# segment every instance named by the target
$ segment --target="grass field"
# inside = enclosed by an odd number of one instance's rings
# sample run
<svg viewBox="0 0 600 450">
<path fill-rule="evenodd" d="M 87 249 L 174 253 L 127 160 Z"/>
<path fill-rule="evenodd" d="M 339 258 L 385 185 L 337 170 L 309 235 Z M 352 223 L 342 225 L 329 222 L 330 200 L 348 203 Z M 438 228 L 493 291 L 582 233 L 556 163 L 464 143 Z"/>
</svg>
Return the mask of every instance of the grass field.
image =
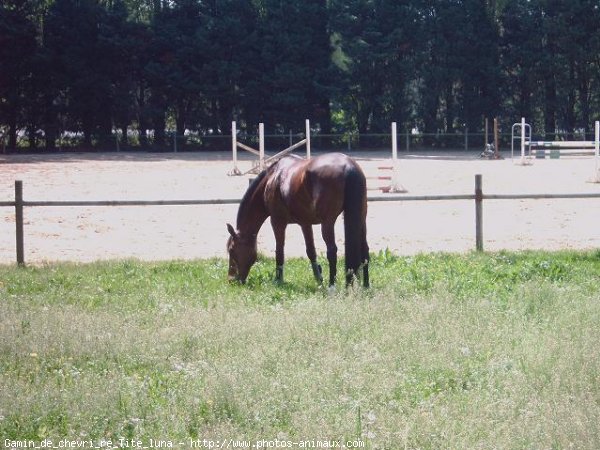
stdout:
<svg viewBox="0 0 600 450">
<path fill-rule="evenodd" d="M 373 289 L 341 289 L 333 295 L 314 284 L 307 260 L 290 260 L 286 267 L 286 284 L 272 284 L 273 260 L 261 258 L 245 286 L 227 284 L 225 259 L 155 263 L 124 261 L 81 265 L 61 264 L 22 268 L 0 265 L 0 433 L 5 447 L 15 440 L 67 439 L 118 442 L 118 438 L 188 447 L 197 439 L 211 439 L 207 443 L 274 448 L 276 438 L 280 448 L 289 441 L 320 444 L 349 441 L 367 448 L 476 449 L 600 449 L 600 252 L 529 252 L 461 255 L 431 254 L 400 258 L 386 252 L 373 256 L 371 268 Z"/>
</svg>

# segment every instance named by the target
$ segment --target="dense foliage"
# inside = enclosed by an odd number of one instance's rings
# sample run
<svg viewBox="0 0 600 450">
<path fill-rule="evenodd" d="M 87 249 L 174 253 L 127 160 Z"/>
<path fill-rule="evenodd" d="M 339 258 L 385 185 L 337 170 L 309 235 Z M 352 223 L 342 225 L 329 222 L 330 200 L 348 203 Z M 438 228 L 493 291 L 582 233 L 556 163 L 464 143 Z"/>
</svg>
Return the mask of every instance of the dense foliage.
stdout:
<svg viewBox="0 0 600 450">
<path fill-rule="evenodd" d="M 382 132 L 393 119 L 404 129 L 418 127 L 421 131 L 452 133 L 462 129 L 481 130 L 484 117 L 500 116 L 509 124 L 523 115 L 547 132 L 588 130 L 600 112 L 600 6 L 596 0 L 230 0 L 5 0 L 0 5 L 0 131 L 8 148 L 15 148 L 19 132 L 28 135 L 31 147 L 43 145 L 52 150 L 58 137 L 67 130 L 84 134 L 86 144 L 100 143 L 116 132 L 127 145 L 127 130 L 137 130 L 141 145 L 147 142 L 147 130 L 152 130 L 154 143 L 162 144 L 169 130 L 180 134 L 187 129 L 202 134 L 228 134 L 231 119 L 238 119 L 242 128 L 263 121 L 281 130 L 302 129 L 304 119 L 309 117 L 317 130 L 326 133 L 334 131 Z"/>
</svg>

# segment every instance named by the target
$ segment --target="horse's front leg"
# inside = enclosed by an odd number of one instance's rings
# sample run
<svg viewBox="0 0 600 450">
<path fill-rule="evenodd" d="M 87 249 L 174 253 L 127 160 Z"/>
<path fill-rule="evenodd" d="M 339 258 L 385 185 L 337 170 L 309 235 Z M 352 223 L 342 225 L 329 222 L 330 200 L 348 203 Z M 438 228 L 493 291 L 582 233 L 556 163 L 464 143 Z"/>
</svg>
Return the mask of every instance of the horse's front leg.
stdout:
<svg viewBox="0 0 600 450">
<path fill-rule="evenodd" d="M 271 218 L 271 222 L 275 238 L 276 244 L 276 270 L 275 281 L 281 283 L 283 282 L 284 253 L 286 223 L 283 223 Z"/>
<path fill-rule="evenodd" d="M 328 223 L 323 223 L 321 229 L 323 238 L 326 244 L 327 250 L 327 257 L 329 265 L 329 286 L 334 286 L 335 284 L 337 273 L 337 246 L 335 240 L 335 230 L 334 228 L 335 222 L 326 222 Z"/>
<path fill-rule="evenodd" d="M 321 267 L 318 265 L 313 232 L 312 225 L 309 224 L 301 226 L 305 242 L 306 250 L 307 257 L 309 258 L 313 272 L 315 278 L 320 285 L 323 282 L 322 271 Z"/>
</svg>

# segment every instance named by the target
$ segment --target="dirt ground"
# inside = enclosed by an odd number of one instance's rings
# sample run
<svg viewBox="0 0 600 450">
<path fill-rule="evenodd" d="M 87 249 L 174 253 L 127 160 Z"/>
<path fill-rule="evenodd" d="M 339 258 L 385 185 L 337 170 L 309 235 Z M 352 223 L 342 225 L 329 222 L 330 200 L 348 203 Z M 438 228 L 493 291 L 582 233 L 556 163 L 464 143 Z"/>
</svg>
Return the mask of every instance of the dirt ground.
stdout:
<svg viewBox="0 0 600 450">
<path fill-rule="evenodd" d="M 135 258 L 145 260 L 190 259 L 225 256 L 226 222 L 235 223 L 237 205 L 218 206 L 138 207 L 34 207 L 25 209 L 25 258 L 28 263 L 42 263 L 46 261 L 89 261 L 120 258 Z M 227 176 L 232 168 L 229 152 L 207 154 L 197 153 L 145 154 L 124 153 L 36 155 L 0 155 L 0 201 L 12 201 L 14 197 L 14 180 L 23 180 L 25 200 L 133 200 L 241 198 L 248 184 L 248 178 Z M 474 174 L 483 174 L 483 192 L 491 194 L 568 193 L 600 193 L 600 184 L 590 183 L 595 171 L 594 158 L 587 157 L 535 160 L 531 166 L 516 165 L 507 153 L 502 161 L 480 160 L 477 152 L 448 154 L 399 154 L 399 179 L 410 195 L 445 194 L 469 194 L 474 191 Z M 484 202 L 484 246 L 486 250 L 516 249 L 587 249 L 600 247 L 600 199 L 581 200 L 490 200 Z M 388 249 L 402 255 L 434 251 L 465 252 L 474 249 L 474 201 L 369 202 L 368 239 L 372 252 Z M 15 262 L 15 229 L 14 208 L 0 208 L 0 263 Z M 369 177 L 382 174 L 378 167 L 391 155 L 383 152 L 353 153 Z M 298 226 L 290 226 L 287 233 L 286 256 L 303 256 L 305 250 Z M 268 221 L 259 233 L 259 250 L 269 256 L 274 253 L 274 242 Z M 339 246 L 343 248 L 343 221 L 339 219 L 337 231 Z M 325 247 L 316 228 L 317 250 L 324 255 Z M 240 170 L 251 168 L 250 159 L 239 162 Z M 370 186 L 384 185 L 385 181 L 370 180 Z M 387 195 L 372 190 L 369 195 Z"/>
</svg>

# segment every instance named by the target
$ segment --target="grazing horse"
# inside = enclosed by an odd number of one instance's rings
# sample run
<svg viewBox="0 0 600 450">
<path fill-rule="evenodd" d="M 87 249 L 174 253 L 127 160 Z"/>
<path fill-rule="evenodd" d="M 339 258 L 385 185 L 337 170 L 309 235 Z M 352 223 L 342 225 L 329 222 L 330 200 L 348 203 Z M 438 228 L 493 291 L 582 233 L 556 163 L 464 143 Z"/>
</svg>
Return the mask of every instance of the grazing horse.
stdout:
<svg viewBox="0 0 600 450">
<path fill-rule="evenodd" d="M 351 284 L 362 265 L 364 286 L 369 287 L 368 263 L 369 251 L 366 236 L 366 224 L 367 204 L 365 175 L 358 164 L 351 158 L 341 153 L 329 153 L 306 160 L 293 155 L 285 157 L 259 174 L 249 187 L 240 204 L 237 217 L 237 230 L 227 223 L 230 236 L 227 243 L 229 258 L 229 279 L 244 282 L 257 256 L 257 235 L 264 221 L 270 216 L 276 242 L 276 281 L 283 282 L 285 230 L 289 223 L 299 224 L 304 236 L 307 255 L 311 263 L 314 276 L 320 284 L 323 280 L 315 249 L 312 224 L 321 224 L 321 232 L 327 247 L 327 257 L 329 265 L 329 286 L 335 285 L 337 268 L 337 250 L 334 227 L 337 217 L 344 211 L 346 284 Z"/>
</svg>

